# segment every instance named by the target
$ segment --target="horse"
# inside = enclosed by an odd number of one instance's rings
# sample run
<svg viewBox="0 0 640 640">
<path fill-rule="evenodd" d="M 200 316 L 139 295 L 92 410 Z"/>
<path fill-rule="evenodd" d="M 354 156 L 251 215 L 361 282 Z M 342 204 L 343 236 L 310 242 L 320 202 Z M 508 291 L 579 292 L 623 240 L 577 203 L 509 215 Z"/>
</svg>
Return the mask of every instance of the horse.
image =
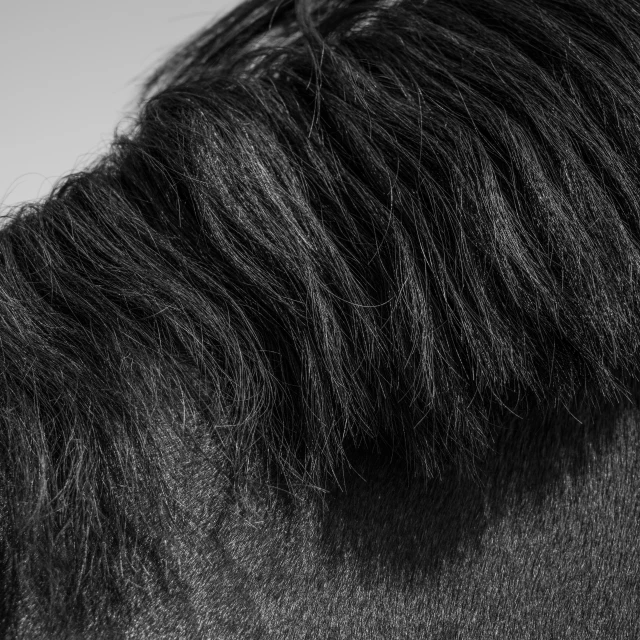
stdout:
<svg viewBox="0 0 640 640">
<path fill-rule="evenodd" d="M 544 638 L 631 638 L 640 636 L 640 415 L 638 405 L 640 315 L 640 4 L 628 0 L 247 0 L 181 47 L 152 74 L 142 91 L 135 121 L 90 168 L 63 179 L 46 199 L 20 206 L 0 230 L 0 627 L 4 638 Z"/>
</svg>

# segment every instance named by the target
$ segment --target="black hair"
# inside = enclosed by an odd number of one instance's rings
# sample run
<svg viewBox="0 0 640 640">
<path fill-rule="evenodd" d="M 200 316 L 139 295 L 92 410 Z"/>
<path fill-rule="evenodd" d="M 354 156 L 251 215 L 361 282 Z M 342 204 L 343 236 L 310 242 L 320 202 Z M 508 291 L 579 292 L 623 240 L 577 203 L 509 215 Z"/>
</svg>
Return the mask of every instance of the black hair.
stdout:
<svg viewBox="0 0 640 640">
<path fill-rule="evenodd" d="M 274 482 L 293 495 L 340 480 L 352 450 L 386 448 L 416 472 L 430 478 L 448 463 L 471 468 L 505 415 L 555 411 L 585 392 L 596 403 L 626 395 L 636 377 L 640 338 L 640 182 L 640 14 L 629 0 L 427 0 L 301 2 L 249 0 L 181 48 L 148 80 L 134 127 L 116 136 L 108 154 L 87 171 L 64 179 L 47 199 L 21 208 L 0 232 L 0 431 L 5 611 L 17 611 L 20 596 L 30 589 L 51 606 L 80 606 L 86 595 L 123 581 L 122 555 L 154 556 L 161 538 L 178 529 L 171 461 L 204 433 L 212 448 L 205 452 L 231 487 Z"/>
</svg>

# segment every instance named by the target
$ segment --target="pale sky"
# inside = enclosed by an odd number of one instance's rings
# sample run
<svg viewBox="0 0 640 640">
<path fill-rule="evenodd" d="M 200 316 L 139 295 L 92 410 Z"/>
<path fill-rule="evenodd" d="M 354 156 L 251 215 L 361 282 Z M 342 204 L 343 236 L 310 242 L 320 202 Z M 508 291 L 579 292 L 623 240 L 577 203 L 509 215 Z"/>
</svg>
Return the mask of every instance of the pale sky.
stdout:
<svg viewBox="0 0 640 640">
<path fill-rule="evenodd" d="M 107 2 L 92 0 L 2 0 L 0 33 L 0 210 L 11 204 L 46 196 L 57 177 L 81 168 L 105 148 L 116 126 L 131 108 L 141 81 L 172 48 L 236 4 L 239 0 L 111 0 Z"/>
</svg>

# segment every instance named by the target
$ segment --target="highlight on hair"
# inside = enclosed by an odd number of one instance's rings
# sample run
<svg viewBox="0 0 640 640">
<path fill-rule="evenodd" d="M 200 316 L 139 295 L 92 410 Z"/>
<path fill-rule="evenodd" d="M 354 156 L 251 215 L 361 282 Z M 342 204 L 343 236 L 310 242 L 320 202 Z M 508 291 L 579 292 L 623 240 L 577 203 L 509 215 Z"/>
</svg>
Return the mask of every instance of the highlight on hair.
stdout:
<svg viewBox="0 0 640 640">
<path fill-rule="evenodd" d="M 118 596 L 126 566 L 158 554 L 159 541 L 181 527 L 172 461 L 186 450 L 214 461 L 227 488 L 274 481 L 294 494 L 336 480 L 357 448 L 387 447 L 417 472 L 432 476 L 447 462 L 472 467 L 503 415 L 564 407 L 586 389 L 596 401 L 624 394 L 636 376 L 640 331 L 640 187 L 637 168 L 640 143 L 640 14 L 628 0 L 427 0 L 302 2 L 249 0 L 184 46 L 149 79 L 134 128 L 116 137 L 109 153 L 88 171 L 67 177 L 45 201 L 24 206 L 0 232 L 0 435 L 4 613 L 8 617 L 28 591 L 56 610 L 73 602 L 79 617 Z"/>
</svg>

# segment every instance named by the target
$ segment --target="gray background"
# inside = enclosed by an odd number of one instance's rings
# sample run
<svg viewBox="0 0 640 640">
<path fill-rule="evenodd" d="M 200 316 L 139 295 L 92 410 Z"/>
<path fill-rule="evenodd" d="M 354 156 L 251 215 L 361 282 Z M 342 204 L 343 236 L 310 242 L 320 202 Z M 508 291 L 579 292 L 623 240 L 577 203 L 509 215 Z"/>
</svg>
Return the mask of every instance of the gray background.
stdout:
<svg viewBox="0 0 640 640">
<path fill-rule="evenodd" d="M 131 109 L 140 83 L 162 58 L 183 40 L 236 4 L 238 0 L 114 0 L 107 2 L 89 0 L 0 0 L 0 207 L 5 212 L 8 205 L 45 196 L 60 176 L 85 166 L 106 147 L 117 125 Z"/>
</svg>

